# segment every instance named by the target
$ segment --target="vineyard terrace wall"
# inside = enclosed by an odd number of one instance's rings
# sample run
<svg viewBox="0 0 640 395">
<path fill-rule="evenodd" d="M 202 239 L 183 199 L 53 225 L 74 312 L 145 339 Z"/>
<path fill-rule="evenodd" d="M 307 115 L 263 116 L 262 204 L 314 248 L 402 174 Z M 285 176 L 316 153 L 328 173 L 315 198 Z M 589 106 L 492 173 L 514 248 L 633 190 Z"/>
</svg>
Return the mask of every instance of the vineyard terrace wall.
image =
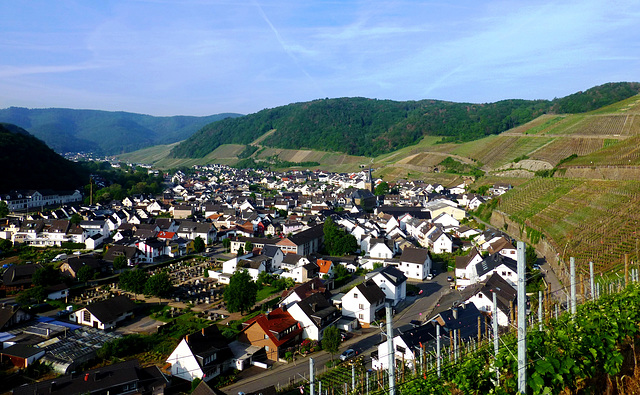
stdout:
<svg viewBox="0 0 640 395">
<path fill-rule="evenodd" d="M 490 220 L 490 224 L 495 227 L 504 231 L 512 237 L 521 240 L 535 248 L 538 253 L 542 255 L 555 273 L 559 280 L 563 283 L 568 283 L 569 279 L 569 270 L 567 264 L 563 264 L 560 255 L 553 245 L 545 238 L 541 238 L 534 244 L 527 233 L 527 229 L 519 223 L 514 221 L 506 214 L 498 210 L 493 210 Z"/>
</svg>

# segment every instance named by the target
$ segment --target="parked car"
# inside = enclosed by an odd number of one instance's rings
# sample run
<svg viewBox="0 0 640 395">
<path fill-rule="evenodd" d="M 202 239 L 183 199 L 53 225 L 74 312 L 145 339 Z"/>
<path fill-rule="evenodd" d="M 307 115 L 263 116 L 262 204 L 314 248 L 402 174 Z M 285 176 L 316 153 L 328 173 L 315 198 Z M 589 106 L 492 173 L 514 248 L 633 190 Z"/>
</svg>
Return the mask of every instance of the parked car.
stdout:
<svg viewBox="0 0 640 395">
<path fill-rule="evenodd" d="M 427 273 L 426 279 L 428 280 L 432 280 L 434 278 L 433 274 L 429 273 L 428 275 Z"/>
<path fill-rule="evenodd" d="M 454 280 L 454 278 L 452 276 L 448 276 L 447 279 L 448 282 L 453 282 Z"/>
<path fill-rule="evenodd" d="M 346 349 L 339 357 L 339 358 L 341 361 L 345 361 L 355 356 L 356 354 L 355 350 L 351 349 Z"/>
</svg>

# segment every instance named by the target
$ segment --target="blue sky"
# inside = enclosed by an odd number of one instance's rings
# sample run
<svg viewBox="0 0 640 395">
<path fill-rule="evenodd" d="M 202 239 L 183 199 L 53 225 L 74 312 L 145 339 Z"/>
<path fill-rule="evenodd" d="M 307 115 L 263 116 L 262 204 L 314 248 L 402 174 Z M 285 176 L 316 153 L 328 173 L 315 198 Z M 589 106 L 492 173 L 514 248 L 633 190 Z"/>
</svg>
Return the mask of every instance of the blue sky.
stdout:
<svg viewBox="0 0 640 395">
<path fill-rule="evenodd" d="M 363 97 L 398 100 L 440 99 L 462 102 L 491 102 L 507 98 L 550 99 L 563 96 L 607 82 L 640 80 L 640 9 L 636 1 L 479 1 L 396 1 L 218 0 L 34 1 L 13 0 L 0 2 L 0 108 L 15 106 L 35 108 L 57 107 L 128 111 L 156 115 L 206 115 L 224 112 L 250 113 L 285 104 L 328 97 Z"/>
</svg>

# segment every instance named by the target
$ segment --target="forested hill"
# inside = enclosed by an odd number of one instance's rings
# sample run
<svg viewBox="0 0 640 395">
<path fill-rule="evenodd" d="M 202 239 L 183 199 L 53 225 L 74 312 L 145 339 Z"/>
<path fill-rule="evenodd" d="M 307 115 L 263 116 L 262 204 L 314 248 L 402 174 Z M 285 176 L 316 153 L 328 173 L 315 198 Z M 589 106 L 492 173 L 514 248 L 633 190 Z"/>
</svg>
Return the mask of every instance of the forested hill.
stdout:
<svg viewBox="0 0 640 395">
<path fill-rule="evenodd" d="M 53 151 L 44 143 L 21 128 L 11 124 L 0 123 L 0 168 L 3 169 L 3 174 L 0 178 L 0 192 L 6 192 L 16 189 L 39 189 L 70 190 L 78 188 L 88 181 L 88 173 L 78 164 L 65 159 Z"/>
<path fill-rule="evenodd" d="M 32 109 L 11 107 L 6 109 L 0 109 L 0 121 L 17 125 L 27 130 L 59 153 L 72 152 L 91 152 L 110 155 L 124 153 L 159 144 L 168 144 L 183 140 L 209 123 L 230 117 L 236 117 L 242 115 L 228 113 L 202 117 L 184 116 L 158 117 L 134 113 L 52 108 L 44 109 Z"/>
<path fill-rule="evenodd" d="M 469 141 L 500 133 L 513 127 L 527 122 L 544 113 L 573 113 L 590 111 L 640 93 L 640 83 L 622 83 L 604 84 L 563 98 L 551 100 L 507 100 L 484 104 L 458 103 L 433 100 L 410 101 L 402 102 L 361 98 L 349 98 L 327 99 L 292 104 L 262 111 L 239 118 L 222 120 L 208 125 L 174 148 L 170 154 L 174 157 L 203 157 L 224 143 L 248 144 L 270 130 L 276 130 L 260 143 L 266 146 L 294 149 L 312 149 L 341 152 L 354 155 L 375 156 L 414 144 L 424 136 L 442 136 L 444 141 Z"/>
</svg>

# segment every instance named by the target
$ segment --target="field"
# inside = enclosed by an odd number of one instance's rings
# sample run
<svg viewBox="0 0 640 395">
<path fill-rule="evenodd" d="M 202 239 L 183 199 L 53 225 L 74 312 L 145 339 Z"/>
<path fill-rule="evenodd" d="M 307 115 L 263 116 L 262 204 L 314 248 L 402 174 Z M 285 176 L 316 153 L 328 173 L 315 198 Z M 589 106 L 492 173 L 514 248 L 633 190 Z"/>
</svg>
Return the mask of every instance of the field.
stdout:
<svg viewBox="0 0 640 395">
<path fill-rule="evenodd" d="M 511 218 L 532 228 L 541 231 L 558 252 L 566 258 L 572 256 L 576 258 L 579 264 L 585 265 L 592 260 L 601 271 L 608 271 L 619 267 L 623 262 L 625 252 L 636 262 L 640 259 L 638 240 L 640 233 L 640 211 L 636 210 L 640 202 L 640 181 L 612 181 L 545 178 L 536 178 L 502 196 L 497 209 L 508 214 Z"/>
<path fill-rule="evenodd" d="M 530 157 L 533 159 L 546 161 L 553 165 L 554 165 L 573 154 L 580 156 L 588 155 L 604 147 L 604 138 L 568 138 L 562 137 L 554 140 L 550 143 L 542 148 L 530 154 Z"/>
<path fill-rule="evenodd" d="M 499 135 L 485 138 L 481 140 L 462 144 L 451 152 L 459 155 L 468 156 L 483 164 L 488 168 L 495 168 L 510 162 L 539 148 L 550 141 L 550 138 L 530 137 L 524 136 L 520 137 L 511 135 L 505 136 Z"/>
</svg>

